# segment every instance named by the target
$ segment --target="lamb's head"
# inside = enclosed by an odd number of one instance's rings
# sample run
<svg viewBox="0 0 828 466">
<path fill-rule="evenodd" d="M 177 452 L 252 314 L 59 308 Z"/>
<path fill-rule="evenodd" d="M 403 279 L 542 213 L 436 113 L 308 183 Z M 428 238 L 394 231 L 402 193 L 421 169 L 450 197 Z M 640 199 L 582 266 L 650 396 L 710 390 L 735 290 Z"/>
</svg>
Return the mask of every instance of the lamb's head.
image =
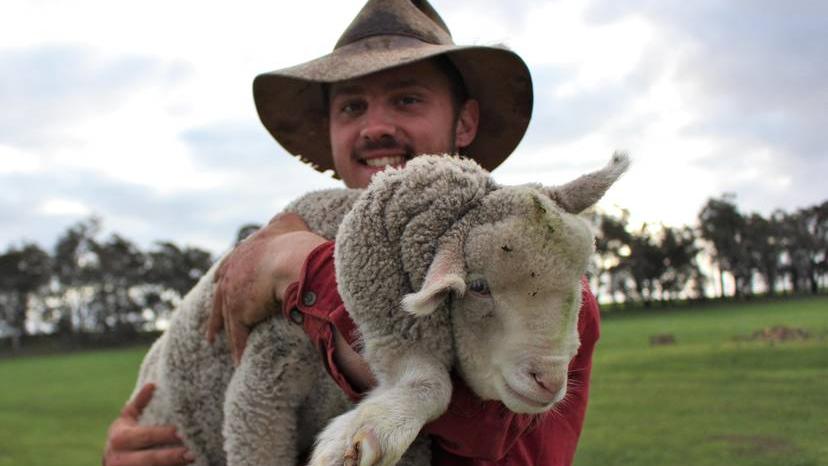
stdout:
<svg viewBox="0 0 828 466">
<path fill-rule="evenodd" d="M 568 366 L 579 348 L 578 317 L 581 300 L 581 281 L 594 248 L 594 238 L 588 224 L 575 214 L 598 200 L 627 165 L 626 156 L 616 156 L 609 166 L 559 188 L 543 188 L 535 186 L 505 187 L 490 193 L 443 237 L 421 289 L 405 298 L 404 305 L 409 312 L 422 315 L 432 312 L 447 298 L 450 302 L 458 369 L 467 384 L 483 399 L 498 399 L 514 412 L 537 413 L 545 411 L 564 398 L 567 390 Z M 606 183 L 595 183 L 610 171 Z"/>
</svg>

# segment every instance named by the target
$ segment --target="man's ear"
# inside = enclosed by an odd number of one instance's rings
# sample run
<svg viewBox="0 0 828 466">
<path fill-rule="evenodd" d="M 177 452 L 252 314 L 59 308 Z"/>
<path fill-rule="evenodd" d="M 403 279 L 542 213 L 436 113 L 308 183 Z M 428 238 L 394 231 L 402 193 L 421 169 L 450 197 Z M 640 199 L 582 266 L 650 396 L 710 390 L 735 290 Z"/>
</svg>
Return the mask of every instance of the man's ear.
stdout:
<svg viewBox="0 0 828 466">
<path fill-rule="evenodd" d="M 462 249 L 455 243 L 450 245 L 446 244 L 440 246 L 427 272 L 421 290 L 407 295 L 402 300 L 403 309 L 407 312 L 417 316 L 429 315 L 436 310 L 452 291 L 461 296 L 466 290 L 464 263 L 462 255 Z"/>
<path fill-rule="evenodd" d="M 455 133 L 455 143 L 458 150 L 466 147 L 470 145 L 476 137 L 479 121 L 479 104 L 477 100 L 473 99 L 468 99 L 461 107 L 458 115 Z"/>
</svg>

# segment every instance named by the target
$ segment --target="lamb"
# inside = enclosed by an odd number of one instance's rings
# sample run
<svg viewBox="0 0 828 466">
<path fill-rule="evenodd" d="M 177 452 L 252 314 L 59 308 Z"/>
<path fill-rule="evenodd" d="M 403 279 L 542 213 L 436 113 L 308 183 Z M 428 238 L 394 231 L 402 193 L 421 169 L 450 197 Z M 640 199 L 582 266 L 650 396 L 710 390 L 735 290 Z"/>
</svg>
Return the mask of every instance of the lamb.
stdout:
<svg viewBox="0 0 828 466">
<path fill-rule="evenodd" d="M 367 190 L 331 190 L 307 195 L 285 208 L 302 216 L 313 231 L 337 241 L 335 260 L 339 292 L 360 333 L 364 356 L 378 379 L 378 386 L 354 408 L 327 375 L 300 328 L 276 316 L 253 330 L 240 364 L 235 370 L 224 338 L 209 346 L 202 337 L 211 305 L 214 266 L 185 298 L 168 331 L 152 346 L 142 366 L 137 386 L 153 381 L 158 387 L 140 422 L 147 424 L 175 423 L 197 457 L 196 464 L 296 464 L 299 454 L 311 449 L 315 435 L 319 433 L 309 464 L 430 465 L 428 439 L 417 435 L 424 424 L 445 412 L 451 395 L 450 370 L 455 369 L 474 392 L 483 399 L 499 399 L 515 413 L 544 413 L 566 395 L 567 369 L 578 348 L 577 317 L 580 305 L 581 283 L 594 242 L 589 226 L 574 214 L 594 204 L 629 165 L 627 155 L 616 153 L 606 167 L 560 187 L 533 185 L 501 187 L 473 161 L 449 156 L 421 156 L 404 167 L 377 174 Z"/>
</svg>

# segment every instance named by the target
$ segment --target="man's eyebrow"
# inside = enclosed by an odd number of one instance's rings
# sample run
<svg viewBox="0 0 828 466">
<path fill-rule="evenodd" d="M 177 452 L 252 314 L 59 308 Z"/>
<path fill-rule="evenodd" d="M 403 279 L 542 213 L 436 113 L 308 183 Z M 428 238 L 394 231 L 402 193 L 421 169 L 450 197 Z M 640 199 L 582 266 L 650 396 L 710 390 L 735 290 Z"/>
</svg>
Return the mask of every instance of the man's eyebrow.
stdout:
<svg viewBox="0 0 828 466">
<path fill-rule="evenodd" d="M 391 91 L 414 87 L 421 87 L 426 89 L 430 89 L 430 86 L 415 78 L 404 78 L 398 80 L 390 81 L 383 86 L 384 90 Z M 364 86 L 357 84 L 343 84 L 341 85 L 331 86 L 331 97 L 335 97 L 343 95 L 357 95 L 365 92 Z"/>
<path fill-rule="evenodd" d="M 397 80 L 388 83 L 384 86 L 386 90 L 395 90 L 412 87 L 420 87 L 428 89 L 430 87 L 421 81 L 414 78 L 406 78 Z"/>
<path fill-rule="evenodd" d="M 361 93 L 365 89 L 361 86 L 356 84 L 347 84 L 341 85 L 331 86 L 330 91 L 331 97 L 342 95 L 352 95 Z"/>
</svg>

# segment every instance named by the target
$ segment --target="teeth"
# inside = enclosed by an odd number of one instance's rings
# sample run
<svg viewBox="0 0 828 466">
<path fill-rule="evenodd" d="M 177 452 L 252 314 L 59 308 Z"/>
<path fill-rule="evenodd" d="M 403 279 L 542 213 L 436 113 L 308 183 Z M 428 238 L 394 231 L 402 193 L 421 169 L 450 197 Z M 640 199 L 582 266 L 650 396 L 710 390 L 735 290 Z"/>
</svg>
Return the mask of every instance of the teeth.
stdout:
<svg viewBox="0 0 828 466">
<path fill-rule="evenodd" d="M 386 157 L 381 157 L 368 159 L 364 160 L 365 164 L 370 167 L 376 168 L 377 167 L 384 167 L 390 165 L 401 165 L 405 162 L 405 158 L 402 156 L 390 156 Z"/>
</svg>

